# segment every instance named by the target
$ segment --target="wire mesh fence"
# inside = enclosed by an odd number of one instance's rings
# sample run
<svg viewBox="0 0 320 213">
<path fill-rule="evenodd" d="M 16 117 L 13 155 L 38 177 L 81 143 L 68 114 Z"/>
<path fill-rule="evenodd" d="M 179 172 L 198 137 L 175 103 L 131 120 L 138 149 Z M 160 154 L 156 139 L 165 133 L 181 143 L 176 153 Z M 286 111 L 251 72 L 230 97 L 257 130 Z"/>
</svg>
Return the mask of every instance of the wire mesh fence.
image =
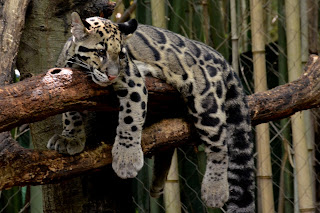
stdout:
<svg viewBox="0 0 320 213">
<path fill-rule="evenodd" d="M 320 145 L 318 141 L 320 133 L 320 112 L 317 108 L 307 112 L 299 113 L 290 119 L 284 119 L 280 121 L 270 122 L 262 135 L 253 127 L 254 140 L 257 145 L 268 137 L 268 144 L 270 151 L 271 170 L 267 176 L 257 175 L 256 202 L 257 212 L 320 212 L 319 200 L 320 196 Z M 237 60 L 237 69 L 247 94 L 255 93 L 254 71 L 254 54 L 253 37 L 251 29 L 253 20 L 252 7 L 254 1 L 244 0 L 234 1 L 230 0 L 204 0 L 200 1 L 192 0 L 183 1 L 171 0 L 156 1 L 152 0 L 140 0 L 136 1 L 119 1 L 113 18 L 116 22 L 130 5 L 136 4 L 136 9 L 132 15 L 142 24 L 153 24 L 153 9 L 162 5 L 154 6 L 150 4 L 163 4 L 165 8 L 164 18 L 168 29 L 189 38 L 203 42 L 221 52 L 232 65 L 232 60 Z M 259 14 L 263 19 L 259 31 L 263 36 L 264 48 L 257 50 L 265 59 L 267 90 L 295 79 L 300 73 L 290 74 L 292 67 L 301 67 L 300 72 L 307 60 L 305 56 L 311 53 L 317 53 L 319 36 L 318 31 L 318 0 L 299 1 L 271 0 L 255 1 L 262 4 L 263 14 Z M 178 199 L 175 201 L 166 197 L 166 190 L 164 196 L 157 199 L 149 197 L 149 189 L 153 164 L 152 160 L 146 159 L 144 167 L 134 181 L 132 189 L 132 201 L 134 212 L 169 212 L 170 205 L 175 205 L 173 212 L 224 212 L 225 209 L 213 209 L 207 208 L 201 199 L 201 182 L 205 168 L 205 155 L 202 147 L 183 146 L 177 149 L 177 167 L 178 179 L 167 179 L 168 184 L 177 184 L 179 191 L 171 197 Z M 41 190 L 28 187 L 22 187 L 0 192 L 0 212 L 42 212 L 42 206 L 31 208 L 32 200 L 41 200 Z M 265 188 L 260 188 L 258 183 L 265 180 L 270 181 L 271 185 L 266 185 L 272 193 L 267 208 L 262 200 L 266 199 Z M 288 20 L 297 18 L 298 31 L 292 31 L 292 24 Z M 299 56 L 290 56 L 295 50 Z M 262 154 L 256 151 L 255 158 Z M 262 158 L 261 165 L 267 164 Z M 237 47 L 234 52 L 235 42 Z M 232 25 L 236 26 L 235 30 Z M 292 38 L 291 34 L 295 34 Z"/>
<path fill-rule="evenodd" d="M 257 212 L 297 212 L 301 210 L 310 211 L 314 208 L 317 213 L 319 211 L 317 189 L 319 181 L 317 167 L 317 144 L 316 139 L 318 120 L 316 109 L 308 112 L 299 114 L 293 118 L 269 123 L 269 128 L 264 131 L 268 132 L 272 170 L 269 177 L 257 177 L 259 178 L 269 178 L 272 182 L 272 196 L 269 200 L 274 203 L 269 205 L 269 209 L 261 207 L 261 201 L 258 201 L 259 196 L 265 199 L 262 189 L 257 188 Z M 253 37 L 251 29 L 252 25 L 252 2 L 246 1 L 236 1 L 235 10 L 236 23 L 231 23 L 232 11 L 232 1 L 220 1 L 187 1 L 184 7 L 180 7 L 178 11 L 175 6 L 180 3 L 166 0 L 167 8 L 166 18 L 168 19 L 168 28 L 192 39 L 199 40 L 215 48 L 220 52 L 232 63 L 232 46 L 233 41 L 237 40 L 238 67 L 240 76 L 248 94 L 255 93 L 253 47 L 252 41 Z M 288 46 L 296 40 L 286 40 L 288 33 L 299 35 L 299 45 L 308 44 L 308 33 L 318 34 L 318 26 L 312 28 L 313 23 L 303 22 L 314 9 L 318 2 L 307 1 L 296 4 L 292 1 L 260 1 L 264 12 L 261 14 L 263 21 L 260 26 L 265 46 L 259 51 L 263 52 L 265 58 L 267 90 L 295 79 L 289 75 L 291 67 L 297 67 L 297 63 L 301 64 L 300 74 L 307 59 L 303 56 L 308 53 L 309 48 L 304 46 L 298 49 L 297 52 L 303 51 L 298 54 L 298 58 L 288 58 Z M 219 211 L 206 208 L 201 200 L 200 185 L 203 174 L 203 166 L 200 162 L 206 162 L 198 158 L 199 153 L 194 153 L 194 149 L 186 150 L 179 147 L 178 154 L 181 212 L 217 212 Z M 301 29 L 293 33 L 287 20 L 293 18 L 297 12 Z M 298 136 L 292 131 L 298 131 L 291 125 L 296 125 L 292 119 L 303 119 L 303 130 Z M 300 171 L 309 171 L 311 179 L 305 183 L 298 179 Z M 308 157 L 304 156 L 299 151 L 300 144 L 307 144 Z M 259 143 L 266 134 L 258 136 L 254 128 L 255 142 Z M 305 166 L 299 168 L 296 161 L 300 158 L 305 162 Z M 232 30 L 232 24 L 236 24 L 236 36 Z M 188 167 L 189 173 L 184 173 L 183 167 Z M 144 7 L 149 8 L 148 1 L 144 1 Z M 289 12 L 288 4 L 292 4 L 293 9 Z M 302 31 L 305 25 L 309 26 L 309 29 Z M 178 23 L 172 20 L 182 20 L 182 24 Z M 295 72 L 292 76 L 300 76 Z M 311 190 L 312 198 L 308 198 Z M 304 167 L 309 167 L 309 170 L 304 170 Z M 288 64 L 291 60 L 295 64 Z M 304 2 L 310 4 L 303 6 Z M 260 153 L 256 152 L 256 158 Z"/>
</svg>

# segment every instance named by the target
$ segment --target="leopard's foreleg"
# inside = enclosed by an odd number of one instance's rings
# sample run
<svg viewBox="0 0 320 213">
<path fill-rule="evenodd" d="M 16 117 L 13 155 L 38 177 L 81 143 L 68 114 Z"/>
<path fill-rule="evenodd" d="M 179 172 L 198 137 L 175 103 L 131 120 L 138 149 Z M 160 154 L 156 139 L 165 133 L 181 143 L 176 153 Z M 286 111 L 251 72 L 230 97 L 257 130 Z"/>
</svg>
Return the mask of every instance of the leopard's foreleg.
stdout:
<svg viewBox="0 0 320 213">
<path fill-rule="evenodd" d="M 119 122 L 117 129 L 117 133 L 113 147 L 112 152 L 113 159 L 112 166 L 117 175 L 122 178 L 131 178 L 136 176 L 138 171 L 143 167 L 143 154 L 141 146 L 141 134 L 147 111 L 147 97 L 148 93 L 144 82 L 144 78 L 131 60 L 122 76 L 120 76 L 117 82 L 114 86 L 120 103 Z"/>
</svg>

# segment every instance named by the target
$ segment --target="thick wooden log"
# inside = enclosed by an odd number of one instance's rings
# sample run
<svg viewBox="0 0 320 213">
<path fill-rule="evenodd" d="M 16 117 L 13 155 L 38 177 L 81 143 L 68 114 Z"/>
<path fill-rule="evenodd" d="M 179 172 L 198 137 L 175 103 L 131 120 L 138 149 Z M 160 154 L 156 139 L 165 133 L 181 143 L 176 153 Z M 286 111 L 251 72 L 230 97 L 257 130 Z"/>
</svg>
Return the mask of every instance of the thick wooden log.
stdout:
<svg viewBox="0 0 320 213">
<path fill-rule="evenodd" d="M 9 133 L 0 134 L 0 190 L 14 186 L 21 186 L 29 184 L 36 185 L 56 182 L 64 178 L 69 178 L 84 172 L 95 170 L 112 163 L 111 146 L 103 143 L 102 145 L 92 150 L 87 150 L 78 155 L 72 156 L 58 154 L 57 152 L 48 150 L 42 151 L 27 149 L 21 147 L 11 138 Z M 145 129 L 142 136 L 143 150 L 145 154 L 152 154 L 155 150 L 157 151 L 177 146 L 181 143 L 186 142 L 191 136 L 190 125 L 185 122 L 181 119 L 164 120 Z"/>
<path fill-rule="evenodd" d="M 93 110 L 97 111 L 102 110 L 106 111 L 117 110 L 117 101 L 114 93 L 110 92 L 112 88 L 105 88 L 95 85 L 88 76 L 80 71 L 61 68 L 63 69 L 52 69 L 44 74 L 36 76 L 21 82 L 9 85 L 5 87 L 0 87 L 0 132 L 7 130 L 25 123 L 29 123 L 41 120 L 53 115 L 72 110 Z M 150 99 L 155 102 L 164 100 L 177 102 L 179 96 L 174 88 L 154 78 L 149 78 L 147 82 L 147 86 L 150 92 Z"/>
<path fill-rule="evenodd" d="M 71 110 L 117 110 L 117 102 L 114 93 L 108 88 L 102 88 L 94 84 L 85 74 L 80 71 L 61 68 L 56 68 L 50 70 L 46 73 L 15 84 L 10 85 L 0 88 L 0 131 L 5 131 L 22 124 L 38 121 L 50 116 Z M 320 79 L 320 61 L 318 56 L 311 55 L 304 74 L 296 81 L 275 88 L 264 92 L 256 93 L 247 97 L 253 124 L 257 124 L 287 117 L 298 111 L 304 110 L 320 106 L 320 84 L 318 79 Z M 174 88 L 157 79 L 151 78 L 147 78 L 147 86 L 150 98 L 149 109 L 155 111 L 171 106 L 170 110 L 179 109 L 176 105 L 181 106 L 182 101 Z"/>
</svg>

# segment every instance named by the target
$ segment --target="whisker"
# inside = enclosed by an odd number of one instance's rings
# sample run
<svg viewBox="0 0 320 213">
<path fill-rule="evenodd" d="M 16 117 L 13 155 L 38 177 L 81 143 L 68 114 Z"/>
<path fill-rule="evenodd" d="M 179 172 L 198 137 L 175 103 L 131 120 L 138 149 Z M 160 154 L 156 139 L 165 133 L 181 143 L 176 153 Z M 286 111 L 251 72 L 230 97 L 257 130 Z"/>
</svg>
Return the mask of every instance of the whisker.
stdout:
<svg viewBox="0 0 320 213">
<path fill-rule="evenodd" d="M 67 62 L 69 63 L 69 62 L 79 66 L 86 69 L 85 71 L 90 71 L 90 66 L 89 66 L 86 64 L 81 63 L 81 61 L 78 62 L 77 60 L 77 62 L 68 60 Z"/>
<path fill-rule="evenodd" d="M 71 58 L 67 61 L 67 63 L 71 63 L 79 66 L 80 67 L 84 68 L 83 72 L 84 72 L 90 77 L 92 77 L 93 67 L 92 67 L 88 64 L 87 64 L 84 62 L 78 59 L 78 58 L 73 57 Z"/>
</svg>

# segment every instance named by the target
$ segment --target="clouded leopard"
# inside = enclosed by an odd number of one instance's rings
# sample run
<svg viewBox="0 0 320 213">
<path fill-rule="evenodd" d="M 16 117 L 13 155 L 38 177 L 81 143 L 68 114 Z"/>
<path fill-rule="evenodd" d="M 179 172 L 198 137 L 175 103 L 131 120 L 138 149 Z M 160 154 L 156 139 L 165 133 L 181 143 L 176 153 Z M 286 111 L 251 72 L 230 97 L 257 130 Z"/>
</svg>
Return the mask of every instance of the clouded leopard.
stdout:
<svg viewBox="0 0 320 213">
<path fill-rule="evenodd" d="M 207 160 L 206 170 L 202 184 L 202 198 L 209 207 L 222 207 L 226 201 L 228 212 L 254 212 L 254 176 L 253 145 L 250 140 L 251 134 L 250 118 L 244 93 L 239 79 L 225 59 L 214 49 L 199 42 L 191 40 L 167 30 L 145 25 L 138 25 L 134 19 L 122 24 L 116 24 L 106 19 L 98 17 L 90 17 L 83 23 L 77 13 L 72 13 L 72 37 L 66 43 L 57 63 L 57 67 L 83 67 L 91 76 L 93 81 L 99 85 L 104 86 L 112 85 L 117 94 L 120 104 L 119 120 L 112 152 L 113 159 L 112 166 L 117 175 L 122 178 L 134 178 L 143 165 L 143 153 L 141 147 L 141 132 L 146 116 L 148 93 L 145 84 L 144 77 L 147 73 L 172 85 L 180 92 L 192 117 L 201 142 L 204 143 Z M 47 147 L 63 153 L 75 154 L 81 152 L 84 148 L 86 137 L 82 114 L 78 112 L 68 112 L 63 114 L 63 131 L 61 135 L 54 135 L 49 141 Z M 157 196 L 162 192 L 164 178 L 158 180 L 156 176 L 151 189 L 152 195 Z M 167 171 L 155 171 L 156 175 L 165 175 Z M 162 162 L 160 157 L 156 162 Z"/>
</svg>

